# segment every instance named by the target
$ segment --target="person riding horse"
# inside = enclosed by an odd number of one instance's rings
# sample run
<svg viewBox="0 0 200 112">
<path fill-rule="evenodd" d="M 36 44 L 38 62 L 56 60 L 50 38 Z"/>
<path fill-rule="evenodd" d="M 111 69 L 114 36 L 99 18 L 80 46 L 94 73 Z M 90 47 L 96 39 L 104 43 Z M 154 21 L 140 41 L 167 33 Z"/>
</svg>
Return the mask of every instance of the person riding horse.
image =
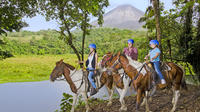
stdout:
<svg viewBox="0 0 200 112">
<path fill-rule="evenodd" d="M 150 57 L 150 61 L 152 62 L 156 72 L 158 75 L 161 81 L 161 84 L 166 84 L 166 82 L 160 69 L 160 54 L 161 52 L 159 48 L 158 49 L 159 42 L 156 40 L 151 40 L 149 44 L 152 49 L 153 47 L 152 51 L 151 49 L 149 53 L 145 58 L 145 59 L 149 59 L 147 58 Z"/>
<path fill-rule="evenodd" d="M 128 42 L 128 47 L 126 48 L 124 48 L 123 53 L 124 54 L 131 57 L 132 59 L 137 61 L 138 57 L 138 52 L 137 48 L 133 47 L 134 41 L 133 39 L 129 39 Z"/>
<path fill-rule="evenodd" d="M 90 92 L 90 96 L 91 96 L 97 93 L 97 89 L 96 91 L 97 88 L 94 82 L 93 77 L 96 72 L 97 71 L 95 71 L 98 65 L 97 62 L 98 64 L 98 57 L 96 49 L 96 45 L 95 44 L 91 44 L 89 45 L 90 51 L 88 58 L 86 62 L 86 65 L 87 69 L 89 72 L 88 78 L 92 86 L 92 88 Z"/>
</svg>

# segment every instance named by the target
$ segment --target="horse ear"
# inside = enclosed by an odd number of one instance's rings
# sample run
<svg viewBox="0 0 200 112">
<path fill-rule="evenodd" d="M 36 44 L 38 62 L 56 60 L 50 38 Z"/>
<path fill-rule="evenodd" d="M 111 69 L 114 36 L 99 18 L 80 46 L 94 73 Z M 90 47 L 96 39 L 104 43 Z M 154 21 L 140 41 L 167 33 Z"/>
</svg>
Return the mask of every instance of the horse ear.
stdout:
<svg viewBox="0 0 200 112">
<path fill-rule="evenodd" d="M 63 63 L 63 59 L 61 59 L 58 64 L 61 65 L 59 64 Z"/>
<path fill-rule="evenodd" d="M 119 56 L 121 53 L 119 50 L 117 54 Z"/>
</svg>

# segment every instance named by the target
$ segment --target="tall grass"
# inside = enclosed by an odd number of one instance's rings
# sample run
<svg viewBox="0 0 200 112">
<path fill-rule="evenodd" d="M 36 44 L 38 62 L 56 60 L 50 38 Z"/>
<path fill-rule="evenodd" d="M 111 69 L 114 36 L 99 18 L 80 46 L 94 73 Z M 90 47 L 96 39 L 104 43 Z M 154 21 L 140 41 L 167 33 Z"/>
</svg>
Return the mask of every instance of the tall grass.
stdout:
<svg viewBox="0 0 200 112">
<path fill-rule="evenodd" d="M 45 55 L 37 56 L 39 55 L 27 56 L 27 55 L 12 57 L 13 58 L 8 58 L 4 60 L 0 61 L 0 83 L 15 82 L 22 82 L 33 81 L 37 81 L 48 80 L 51 72 L 55 66 L 55 63 L 61 59 L 64 59 L 64 62 L 71 64 L 74 66 L 75 66 L 79 65 L 74 62 L 77 60 L 77 59 L 75 55 L 71 54 L 68 54 L 64 55 Z"/>
</svg>

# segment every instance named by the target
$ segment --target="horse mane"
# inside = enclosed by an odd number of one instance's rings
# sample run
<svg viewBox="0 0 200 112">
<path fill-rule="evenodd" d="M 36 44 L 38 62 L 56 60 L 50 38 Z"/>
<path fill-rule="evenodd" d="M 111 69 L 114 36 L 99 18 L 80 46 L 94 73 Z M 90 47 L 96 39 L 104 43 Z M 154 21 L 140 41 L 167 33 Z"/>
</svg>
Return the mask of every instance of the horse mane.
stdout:
<svg viewBox="0 0 200 112">
<path fill-rule="evenodd" d="M 63 62 L 65 66 L 67 66 L 69 69 L 74 70 L 75 68 L 75 67 L 71 65 L 64 62 Z"/>
<path fill-rule="evenodd" d="M 126 58 L 128 57 L 123 53 L 120 54 L 120 55 Z"/>
</svg>

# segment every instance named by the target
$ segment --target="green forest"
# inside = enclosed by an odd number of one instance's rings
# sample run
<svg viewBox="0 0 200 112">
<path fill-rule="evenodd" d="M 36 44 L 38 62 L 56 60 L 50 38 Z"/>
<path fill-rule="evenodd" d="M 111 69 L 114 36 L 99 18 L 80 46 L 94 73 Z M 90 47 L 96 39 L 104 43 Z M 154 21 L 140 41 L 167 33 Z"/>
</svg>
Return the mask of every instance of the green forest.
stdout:
<svg viewBox="0 0 200 112">
<path fill-rule="evenodd" d="M 63 41 L 59 39 L 59 33 L 58 33 L 54 30 L 44 30 L 36 32 L 26 31 L 8 33 L 7 37 L 3 38 L 6 43 L 4 46 L 4 50 L 9 53 L 13 55 L 37 55 L 54 54 L 52 55 L 66 54 L 71 53 L 69 54 L 74 54 L 72 49 Z M 85 54 L 88 54 L 89 48 L 88 50 L 88 45 L 91 43 L 95 43 L 97 46 L 97 51 L 100 56 L 102 56 L 106 53 L 109 52 L 113 52 L 122 51 L 124 47 L 127 47 L 127 40 L 131 38 L 135 40 L 135 47 L 137 47 L 139 51 L 141 59 L 145 57 L 144 56 L 148 51 L 147 46 L 148 48 L 148 43 L 145 45 L 146 42 L 145 37 L 146 34 L 145 31 L 134 31 L 125 29 L 109 28 L 98 28 L 96 29 L 92 29 L 90 33 L 90 35 L 87 35 L 86 40 L 85 50 Z M 74 42 L 77 48 L 82 45 L 81 44 L 81 31 L 77 30 L 78 31 L 74 31 L 75 38 L 73 42 Z"/>
</svg>

